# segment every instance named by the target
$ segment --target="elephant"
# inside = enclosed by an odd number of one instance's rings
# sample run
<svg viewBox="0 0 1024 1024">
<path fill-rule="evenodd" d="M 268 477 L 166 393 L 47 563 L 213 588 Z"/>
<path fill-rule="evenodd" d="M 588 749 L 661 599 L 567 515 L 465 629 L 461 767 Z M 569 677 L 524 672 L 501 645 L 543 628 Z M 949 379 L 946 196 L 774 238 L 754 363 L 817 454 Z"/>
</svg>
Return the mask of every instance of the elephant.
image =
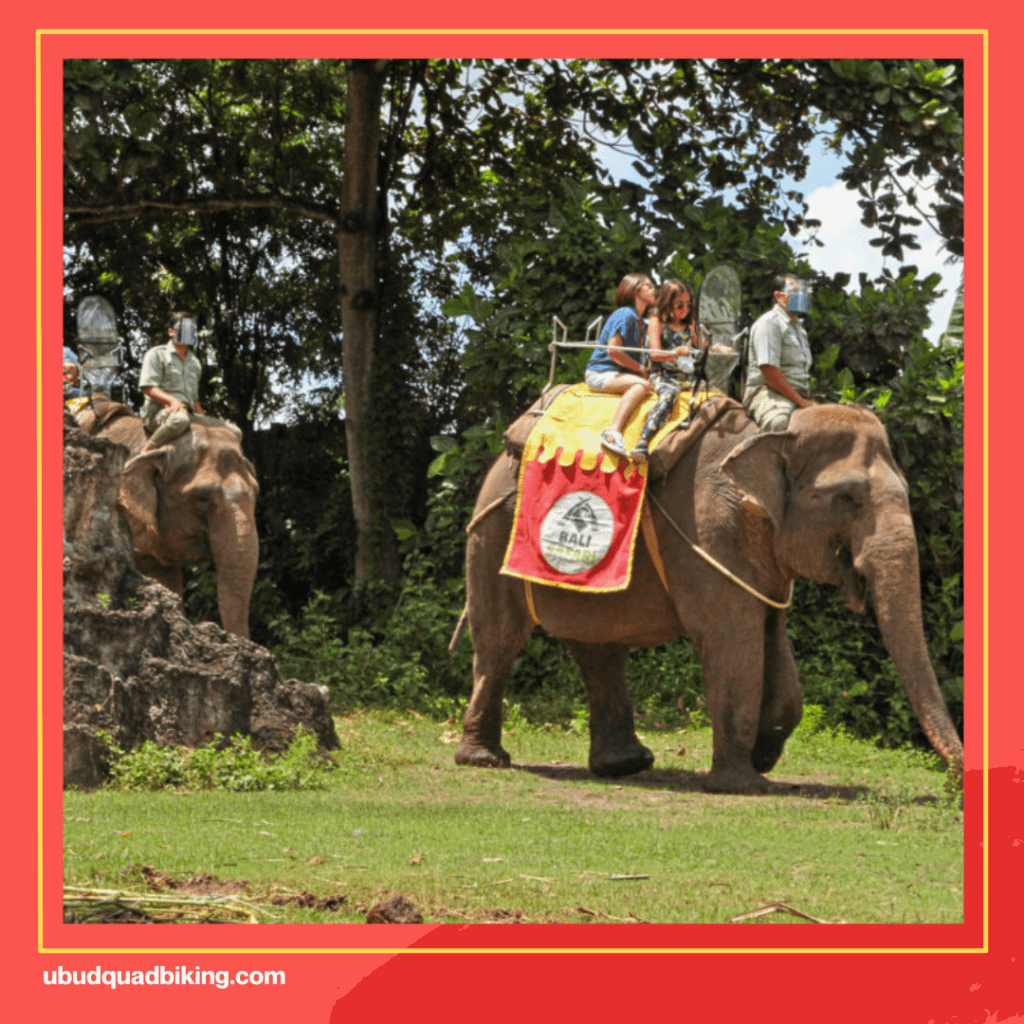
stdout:
<svg viewBox="0 0 1024 1024">
<path fill-rule="evenodd" d="M 868 585 L 884 642 L 919 721 L 935 750 L 949 763 L 963 764 L 963 745 L 945 705 L 928 654 L 922 622 L 918 552 L 908 500 L 908 486 L 893 457 L 884 426 L 872 412 L 859 406 L 818 404 L 795 411 L 785 432 L 761 433 L 736 401 L 718 397 L 708 426 L 660 479 L 653 454 L 647 491 L 665 582 L 640 535 L 628 589 L 594 594 L 524 582 L 499 572 L 513 523 L 519 457 L 507 447 L 491 467 L 478 494 L 466 550 L 466 608 L 473 647 L 473 687 L 454 761 L 462 765 L 501 767 L 512 763 L 501 742 L 503 694 L 515 657 L 537 624 L 566 644 L 581 671 L 589 704 L 590 770 L 598 776 L 623 776 L 651 767 L 655 755 L 636 736 L 632 703 L 625 682 L 627 647 L 659 645 L 687 633 L 702 664 L 713 737 L 712 765 L 703 785 L 708 792 L 758 793 L 770 788 L 764 773 L 773 768 L 802 715 L 803 693 L 786 631 L 786 596 L 797 576 L 839 586 L 850 609 L 863 610 Z M 732 574 L 732 579 L 698 555 L 696 544 Z"/>
<path fill-rule="evenodd" d="M 171 443 L 139 455 L 147 439 L 141 418 L 122 404 L 97 400 L 85 406 L 75 417 L 85 432 L 125 445 L 132 457 L 123 472 L 118 505 L 130 529 L 134 562 L 139 571 L 181 596 L 183 566 L 192 561 L 212 561 L 216 570 L 219 611 L 224 631 L 249 638 L 248 611 L 257 568 L 259 548 L 255 522 L 255 504 L 259 488 L 254 468 L 243 453 L 234 431 L 217 421 L 198 416 L 192 418 L 189 429 Z"/>
</svg>

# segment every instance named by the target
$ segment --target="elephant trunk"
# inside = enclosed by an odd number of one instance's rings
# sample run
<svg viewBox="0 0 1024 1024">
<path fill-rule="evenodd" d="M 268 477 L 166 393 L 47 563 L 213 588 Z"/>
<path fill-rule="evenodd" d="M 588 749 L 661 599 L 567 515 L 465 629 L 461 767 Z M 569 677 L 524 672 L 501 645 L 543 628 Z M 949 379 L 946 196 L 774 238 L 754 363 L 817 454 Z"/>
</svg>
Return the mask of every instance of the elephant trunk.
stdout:
<svg viewBox="0 0 1024 1024">
<path fill-rule="evenodd" d="M 855 554 L 854 567 L 869 581 L 878 622 L 885 645 L 896 666 L 901 681 L 917 717 L 932 746 L 948 763 L 963 767 L 963 746 L 950 717 L 928 654 L 922 622 L 919 567 L 917 545 L 909 512 L 893 511 L 881 520 L 886 523 L 885 532 L 868 537 Z"/>
<path fill-rule="evenodd" d="M 249 638 L 248 616 L 250 599 L 257 569 L 259 549 L 251 502 L 244 500 L 223 502 L 210 517 L 208 537 L 216 569 L 218 602 L 222 625 L 226 632 Z"/>
</svg>

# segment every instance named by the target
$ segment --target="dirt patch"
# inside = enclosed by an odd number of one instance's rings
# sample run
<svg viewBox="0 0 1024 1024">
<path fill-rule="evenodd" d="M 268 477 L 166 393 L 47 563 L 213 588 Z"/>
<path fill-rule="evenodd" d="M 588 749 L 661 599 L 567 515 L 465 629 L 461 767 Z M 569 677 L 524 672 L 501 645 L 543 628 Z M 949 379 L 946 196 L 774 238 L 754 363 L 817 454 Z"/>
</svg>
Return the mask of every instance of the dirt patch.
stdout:
<svg viewBox="0 0 1024 1024">
<path fill-rule="evenodd" d="M 347 897 L 343 894 L 320 898 L 309 892 L 305 891 L 292 895 L 279 895 L 271 897 L 269 901 L 274 906 L 294 906 L 306 909 L 311 909 L 323 911 L 337 911 L 346 903 Z"/>
<path fill-rule="evenodd" d="M 65 887 L 63 902 L 63 923 L 113 924 L 234 923 L 254 922 L 254 908 L 249 901 L 248 883 L 244 881 L 221 881 L 211 874 L 198 875 L 184 881 L 147 866 L 134 865 L 123 869 L 121 873 L 128 888 L 109 889 L 74 887 Z M 141 881 L 145 891 L 133 891 Z"/>
<path fill-rule="evenodd" d="M 424 919 L 412 901 L 402 894 L 395 894 L 371 907 L 366 917 L 366 924 L 422 924 Z"/>
<path fill-rule="evenodd" d="M 162 923 L 157 919 L 142 911 L 130 907 L 111 905 L 104 914 L 98 914 L 94 912 L 85 912 L 81 909 L 65 905 L 63 909 L 63 924 L 69 924 L 88 923 L 93 924 L 145 924 Z"/>
<path fill-rule="evenodd" d="M 124 875 L 140 874 L 147 888 L 155 892 L 172 892 L 186 896 L 219 897 L 240 894 L 249 895 L 249 882 L 245 880 L 220 880 L 212 874 L 200 874 L 186 880 L 181 880 L 167 873 L 148 866 L 131 866 L 122 870 Z"/>
<path fill-rule="evenodd" d="M 510 910 L 502 908 L 489 908 L 480 910 L 472 914 L 446 907 L 441 906 L 430 912 L 432 919 L 436 920 L 448 917 L 454 917 L 477 923 L 504 924 L 537 923 L 526 917 L 521 910 Z"/>
<path fill-rule="evenodd" d="M 321 897 L 307 891 L 297 893 L 281 892 L 269 896 L 266 892 L 255 893 L 249 880 L 219 879 L 213 874 L 200 874 L 184 880 L 149 866 L 132 865 L 121 870 L 123 875 L 140 877 L 150 892 L 191 897 L 222 898 L 238 895 L 251 902 L 264 903 L 275 906 L 291 906 L 322 911 L 337 911 L 348 901 L 345 893 Z M 145 914 L 130 914 L 121 918 L 122 923 L 143 923 L 150 918 Z"/>
<path fill-rule="evenodd" d="M 522 923 L 526 920 L 522 912 L 518 910 L 513 911 L 500 908 L 483 910 L 480 915 L 479 920 L 482 923 L 516 924 Z"/>
</svg>

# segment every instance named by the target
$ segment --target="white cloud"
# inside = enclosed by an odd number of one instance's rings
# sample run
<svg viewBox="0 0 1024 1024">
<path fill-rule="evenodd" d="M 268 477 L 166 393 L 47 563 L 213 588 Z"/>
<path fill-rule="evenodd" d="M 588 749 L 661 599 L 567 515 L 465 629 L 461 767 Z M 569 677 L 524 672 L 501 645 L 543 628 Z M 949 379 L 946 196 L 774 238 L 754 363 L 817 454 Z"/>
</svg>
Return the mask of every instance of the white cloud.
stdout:
<svg viewBox="0 0 1024 1024">
<path fill-rule="evenodd" d="M 880 248 L 870 246 L 869 240 L 875 232 L 860 223 L 861 208 L 857 205 L 858 193 L 845 187 L 842 181 L 816 189 L 807 196 L 808 216 L 823 222 L 817 236 L 824 246 L 807 245 L 808 260 L 815 269 L 831 275 L 840 272 L 851 274 L 850 291 L 858 288 L 858 273 L 865 272 L 871 280 L 878 276 L 887 264 L 892 272 L 898 271 L 898 261 L 882 258 Z M 962 271 L 961 264 L 946 265 L 947 252 L 942 248 L 941 239 L 926 222 L 913 229 L 921 249 L 904 249 L 904 262 L 916 265 L 922 278 L 934 273 L 941 275 L 946 294 L 935 301 L 929 311 L 933 326 L 925 332 L 930 341 L 936 342 L 944 330 L 953 306 Z M 918 194 L 921 206 L 927 209 L 934 196 L 929 189 L 919 189 Z"/>
</svg>

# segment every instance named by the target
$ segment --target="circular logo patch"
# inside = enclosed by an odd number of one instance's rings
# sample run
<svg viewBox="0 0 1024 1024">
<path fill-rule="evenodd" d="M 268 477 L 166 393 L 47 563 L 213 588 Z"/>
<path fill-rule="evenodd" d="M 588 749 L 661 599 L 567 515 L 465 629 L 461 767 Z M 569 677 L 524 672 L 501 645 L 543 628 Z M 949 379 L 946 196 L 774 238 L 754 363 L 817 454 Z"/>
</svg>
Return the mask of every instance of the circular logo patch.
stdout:
<svg viewBox="0 0 1024 1024">
<path fill-rule="evenodd" d="M 540 536 L 542 554 L 550 566 L 558 572 L 572 575 L 584 572 L 598 564 L 608 551 L 613 537 L 614 518 L 610 508 L 602 498 L 592 492 L 584 490 L 565 495 L 556 501 L 543 520 Z"/>
</svg>

